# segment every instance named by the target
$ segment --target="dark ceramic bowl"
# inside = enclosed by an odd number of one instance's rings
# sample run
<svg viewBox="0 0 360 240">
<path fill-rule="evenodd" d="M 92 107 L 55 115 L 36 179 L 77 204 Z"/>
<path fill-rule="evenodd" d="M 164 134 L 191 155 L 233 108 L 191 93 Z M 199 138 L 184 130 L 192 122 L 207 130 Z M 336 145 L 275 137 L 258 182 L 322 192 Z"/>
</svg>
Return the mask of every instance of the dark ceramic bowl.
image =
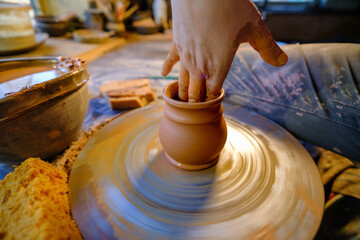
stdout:
<svg viewBox="0 0 360 240">
<path fill-rule="evenodd" d="M 49 158 L 63 150 L 67 147 L 77 138 L 87 111 L 88 101 L 88 92 L 86 83 L 89 77 L 85 63 L 77 59 L 51 58 L 35 58 L 33 59 L 18 59 L 7 61 L 0 61 L 0 162 L 16 164 L 29 157 L 39 157 L 43 159 Z"/>
<path fill-rule="evenodd" d="M 68 22 L 64 21 L 59 21 L 55 19 L 57 18 L 50 16 L 35 16 L 35 20 L 36 22 L 35 24 L 36 28 L 43 32 L 45 32 L 49 34 L 51 36 L 61 36 L 65 35 L 68 30 Z"/>
</svg>

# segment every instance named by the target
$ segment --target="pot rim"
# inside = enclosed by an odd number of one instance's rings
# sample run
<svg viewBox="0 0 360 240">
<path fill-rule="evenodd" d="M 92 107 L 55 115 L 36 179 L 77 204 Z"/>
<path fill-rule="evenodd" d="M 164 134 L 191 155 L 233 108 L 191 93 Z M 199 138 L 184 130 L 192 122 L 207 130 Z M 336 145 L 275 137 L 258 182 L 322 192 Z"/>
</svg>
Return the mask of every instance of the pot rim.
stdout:
<svg viewBox="0 0 360 240">
<path fill-rule="evenodd" d="M 4 70 L 14 69 L 19 66 L 28 67 L 46 65 L 53 66 L 58 65 L 62 62 L 71 61 L 73 60 L 75 65 L 74 69 L 69 69 L 66 73 L 38 84 L 32 85 L 28 88 L 22 89 L 17 92 L 12 93 L 0 99 L 0 124 L 20 115 L 24 112 L 50 100 L 66 95 L 77 90 L 85 84 L 86 84 L 89 79 L 89 75 L 87 71 L 87 63 L 78 58 L 52 57 L 39 57 L 37 58 L 20 58 L 0 60 L 0 72 Z"/>
<path fill-rule="evenodd" d="M 200 109 L 204 108 L 218 104 L 222 102 L 225 96 L 225 92 L 224 89 L 221 89 L 220 95 L 216 98 L 212 100 L 204 102 L 194 103 L 185 102 L 177 100 L 174 99 L 168 96 L 167 97 L 167 92 L 171 90 L 168 89 L 177 88 L 176 93 L 178 90 L 178 81 L 175 81 L 165 86 L 162 92 L 163 100 L 164 98 L 165 102 L 173 106 L 179 107 L 187 109 Z"/>
</svg>

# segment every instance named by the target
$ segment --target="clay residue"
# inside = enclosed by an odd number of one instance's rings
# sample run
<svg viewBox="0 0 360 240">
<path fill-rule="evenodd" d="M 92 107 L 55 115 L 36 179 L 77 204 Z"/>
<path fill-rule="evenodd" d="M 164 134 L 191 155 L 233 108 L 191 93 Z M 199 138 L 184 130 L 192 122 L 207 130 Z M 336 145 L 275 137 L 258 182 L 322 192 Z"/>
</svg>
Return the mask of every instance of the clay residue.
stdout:
<svg viewBox="0 0 360 240">
<path fill-rule="evenodd" d="M 59 169 L 65 172 L 69 175 L 70 175 L 71 168 L 80 152 L 91 137 L 99 130 L 115 118 L 112 118 L 103 123 L 99 125 L 94 127 L 88 131 L 84 132 L 79 139 L 73 142 L 68 149 L 66 149 L 64 153 L 58 156 L 52 163 L 55 166 Z"/>
<path fill-rule="evenodd" d="M 62 57 L 60 60 L 59 67 L 63 70 L 71 71 L 77 68 L 83 67 L 86 63 L 86 61 L 82 60 L 79 58 L 68 58 Z"/>
<path fill-rule="evenodd" d="M 52 65 L 48 63 L 40 66 L 32 66 L 31 64 L 20 68 L 16 68 L 7 70 L 0 73 L 0 84 L 5 84 L 0 87 L 4 90 L 0 92 L 0 99 L 2 94 L 4 97 L 11 96 L 15 96 L 31 91 L 38 89 L 45 89 L 45 83 L 53 78 L 70 72 L 76 69 L 83 67 L 87 63 L 79 58 L 66 58 L 62 57 L 56 68 Z M 48 72 L 52 74 L 48 79 L 40 80 L 44 82 L 39 82 L 40 78 L 41 79 L 45 77 L 36 75 L 45 73 Z M 21 89 L 17 88 L 17 85 L 23 85 Z M 4 92 L 7 88 L 8 92 Z"/>
<path fill-rule="evenodd" d="M 45 85 L 44 83 L 40 83 L 38 84 L 37 84 L 33 86 L 25 86 L 18 91 L 16 92 L 9 92 L 4 94 L 5 98 L 7 96 L 18 96 L 24 93 L 32 91 L 36 89 L 45 89 Z"/>
</svg>

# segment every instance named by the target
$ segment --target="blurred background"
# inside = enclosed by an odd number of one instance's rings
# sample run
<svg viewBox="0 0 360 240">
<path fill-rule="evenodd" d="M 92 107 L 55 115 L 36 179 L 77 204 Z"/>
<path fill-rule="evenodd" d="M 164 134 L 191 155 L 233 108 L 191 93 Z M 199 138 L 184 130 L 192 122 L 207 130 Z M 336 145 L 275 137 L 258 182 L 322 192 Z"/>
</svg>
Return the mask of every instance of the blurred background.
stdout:
<svg viewBox="0 0 360 240">
<path fill-rule="evenodd" d="M 171 5 L 170 0 L 9 0 L 16 3 L 30 4 L 32 8 L 32 14 L 35 18 L 34 23 L 38 30 L 48 32 L 51 36 L 62 35 L 66 30 L 60 31 L 53 22 L 66 21 L 73 24 L 67 24 L 66 31 L 71 31 L 77 28 L 95 28 L 109 31 L 114 30 L 120 35 L 127 31 L 136 31 L 141 34 L 150 34 L 163 31 L 167 28 L 171 28 Z M 287 43 L 332 42 L 349 42 L 360 43 L 360 0 L 253 0 L 260 10 L 267 25 L 277 41 L 282 41 Z"/>
</svg>

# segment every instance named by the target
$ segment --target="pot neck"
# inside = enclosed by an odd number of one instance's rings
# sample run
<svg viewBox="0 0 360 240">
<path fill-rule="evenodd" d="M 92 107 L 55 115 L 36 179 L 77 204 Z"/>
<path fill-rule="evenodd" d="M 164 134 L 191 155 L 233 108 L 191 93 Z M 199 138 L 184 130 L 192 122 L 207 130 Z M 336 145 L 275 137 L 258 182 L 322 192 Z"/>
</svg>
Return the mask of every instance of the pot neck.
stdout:
<svg viewBox="0 0 360 240">
<path fill-rule="evenodd" d="M 185 102 L 179 100 L 175 100 L 178 98 L 178 90 L 179 86 L 178 85 L 178 81 L 171 83 L 164 88 L 163 93 L 163 98 L 166 103 L 172 106 L 184 109 L 192 110 L 190 109 L 197 110 L 206 109 L 211 108 L 209 109 L 216 107 L 214 106 L 220 105 L 224 98 L 225 94 L 223 88 L 221 91 L 220 95 L 215 99 L 209 101 L 197 103 L 193 103 Z"/>
</svg>

